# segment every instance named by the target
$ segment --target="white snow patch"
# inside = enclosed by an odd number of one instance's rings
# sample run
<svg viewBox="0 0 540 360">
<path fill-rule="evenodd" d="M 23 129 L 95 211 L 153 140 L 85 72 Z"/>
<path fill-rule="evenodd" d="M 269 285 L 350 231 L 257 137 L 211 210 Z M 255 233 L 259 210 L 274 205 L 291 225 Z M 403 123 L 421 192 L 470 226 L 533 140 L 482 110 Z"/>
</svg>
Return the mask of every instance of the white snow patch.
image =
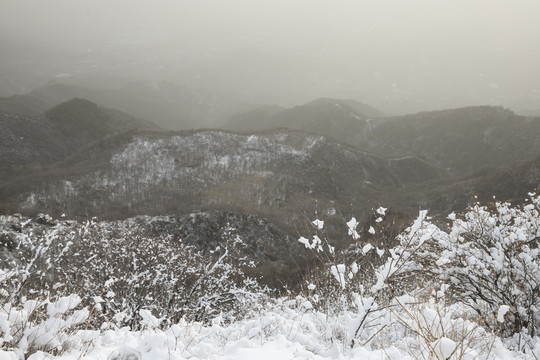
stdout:
<svg viewBox="0 0 540 360">
<path fill-rule="evenodd" d="M 318 219 L 317 219 L 313 221 L 312 220 L 312 224 L 319 230 L 322 230 L 324 227 L 324 221 L 322 221 Z"/>
<path fill-rule="evenodd" d="M 510 307 L 507 305 L 501 305 L 499 308 L 497 315 L 497 321 L 500 323 L 504 323 L 504 318 L 505 314 L 509 311 Z"/>
</svg>

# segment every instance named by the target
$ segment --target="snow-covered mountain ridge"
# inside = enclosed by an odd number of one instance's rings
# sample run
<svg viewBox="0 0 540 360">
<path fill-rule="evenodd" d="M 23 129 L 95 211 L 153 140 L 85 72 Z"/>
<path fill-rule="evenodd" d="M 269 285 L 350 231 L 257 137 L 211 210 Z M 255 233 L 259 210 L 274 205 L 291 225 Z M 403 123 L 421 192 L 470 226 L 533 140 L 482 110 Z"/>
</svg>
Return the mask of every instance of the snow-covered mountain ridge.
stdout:
<svg viewBox="0 0 540 360">
<path fill-rule="evenodd" d="M 463 108 L 424 112 L 401 116 L 388 116 L 366 105 L 355 102 L 331 99 L 321 99 L 302 105 L 287 109 L 264 107 L 231 117 L 228 125 L 234 129 L 256 129 L 261 130 L 282 127 L 306 130 L 323 135 L 385 157 L 398 158 L 405 156 L 417 156 L 451 172 L 459 177 L 485 167 L 509 166 L 533 160 L 540 154 L 540 118 L 520 116 L 508 109 L 495 106 L 474 106 Z"/>
<path fill-rule="evenodd" d="M 329 202 L 344 199 L 358 199 L 385 188 L 399 188 L 419 179 L 430 180 L 440 175 L 437 169 L 417 158 L 407 158 L 390 161 L 354 148 L 330 141 L 321 136 L 286 130 L 273 131 L 264 133 L 243 134 L 212 130 L 176 134 L 154 133 L 134 135 L 123 145 L 118 145 L 106 165 L 96 170 L 47 182 L 28 193 L 19 195 L 25 210 L 95 216 L 110 208 L 119 207 L 129 208 L 132 214 L 163 213 L 172 202 L 178 202 L 191 210 L 208 208 L 212 206 L 233 207 L 243 204 L 262 212 L 304 205 L 311 206 L 316 199 Z M 407 168 L 414 169 L 416 175 L 412 180 Z M 402 161 L 406 165 L 398 166 Z M 84 199 L 84 204 L 78 202 Z"/>
</svg>

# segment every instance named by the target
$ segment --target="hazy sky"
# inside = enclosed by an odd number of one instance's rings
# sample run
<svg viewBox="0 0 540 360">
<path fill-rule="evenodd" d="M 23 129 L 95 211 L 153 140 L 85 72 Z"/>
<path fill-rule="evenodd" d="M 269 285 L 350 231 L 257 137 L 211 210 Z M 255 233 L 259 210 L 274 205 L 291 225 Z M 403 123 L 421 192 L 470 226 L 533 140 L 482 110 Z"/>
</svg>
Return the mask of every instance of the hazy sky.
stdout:
<svg viewBox="0 0 540 360">
<path fill-rule="evenodd" d="M 0 38 L 30 41 L 35 44 L 72 51 L 108 51 L 107 60 L 111 63 L 115 53 L 120 57 L 124 51 L 135 57 L 133 47 L 147 51 L 140 57 L 169 70 L 162 75 L 197 86 L 257 95 L 259 101 L 290 103 L 305 101 L 318 96 L 337 96 L 353 98 L 402 111 L 479 103 L 492 103 L 515 107 L 533 107 L 540 100 L 540 20 L 540 0 L 379 0 L 375 1 L 349 0 L 164 0 L 152 1 L 130 0 L 0 0 Z M 155 60 L 149 60 L 149 51 L 155 54 Z M 153 76 L 160 73 L 141 72 Z"/>
</svg>

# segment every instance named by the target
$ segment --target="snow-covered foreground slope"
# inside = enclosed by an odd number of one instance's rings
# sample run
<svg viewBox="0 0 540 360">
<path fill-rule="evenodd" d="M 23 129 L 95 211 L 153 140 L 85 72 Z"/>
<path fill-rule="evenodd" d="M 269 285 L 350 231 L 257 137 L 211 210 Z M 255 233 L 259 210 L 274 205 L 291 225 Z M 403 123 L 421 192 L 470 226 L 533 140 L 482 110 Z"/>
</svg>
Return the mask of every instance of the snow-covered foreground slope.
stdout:
<svg viewBox="0 0 540 360">
<path fill-rule="evenodd" d="M 148 328 L 140 331 L 131 331 L 126 328 L 115 330 L 81 330 L 73 333 L 65 340 L 63 353 L 55 357 L 40 351 L 33 353 L 28 359 L 32 360 L 57 358 L 62 359 L 133 359 L 148 360 L 171 359 L 370 359 L 412 360 L 417 359 L 535 359 L 540 353 L 538 338 L 534 339 L 535 347 L 526 354 L 509 350 L 509 346 L 517 346 L 517 342 L 504 344 L 499 338 L 488 334 L 476 324 L 467 322 L 458 325 L 470 331 L 466 343 L 458 344 L 452 339 L 441 336 L 432 347 L 426 346 L 422 339 L 400 322 L 400 317 L 406 316 L 403 312 L 389 310 L 380 315 L 389 325 L 381 331 L 372 330 L 365 336 L 364 343 L 350 343 L 351 337 L 363 316 L 361 309 L 357 312 L 348 312 L 333 316 L 314 310 L 304 297 L 290 300 L 280 299 L 250 313 L 251 317 L 228 324 L 218 317 L 208 324 L 182 321 L 165 330 L 160 330 L 153 327 L 160 321 L 147 314 L 146 321 Z M 0 355 L 0 359 L 19 359 L 23 352 L 6 348 Z M 451 327 L 457 323 L 444 323 L 451 337 Z M 430 347 L 437 352 L 430 355 Z M 434 319 L 433 326 L 441 325 Z M 426 307 L 424 316 L 430 313 Z M 369 341 L 368 336 L 377 341 Z"/>
<path fill-rule="evenodd" d="M 298 240 L 320 260 L 321 266 L 308 270 L 298 286 L 279 294 L 259 285 L 241 273 L 247 259 L 234 259 L 233 248 L 243 243 L 238 236 L 233 236 L 212 251 L 203 252 L 177 241 L 175 246 L 165 246 L 170 236 L 153 237 L 151 233 L 136 233 L 136 219 L 125 222 L 127 233 L 122 234 L 111 223 L 61 226 L 44 215 L 45 228 L 27 223 L 0 227 L 1 253 L 9 265 L 0 271 L 0 359 L 182 359 L 271 359 L 275 358 L 308 359 L 538 359 L 540 355 L 540 314 L 540 196 L 531 193 L 528 205 L 520 206 L 497 202 L 489 206 L 476 204 L 462 214 L 449 214 L 446 224 L 431 221 L 426 210 L 420 211 L 418 218 L 394 239 L 395 247 L 381 249 L 379 234 L 388 210 L 382 207 L 375 211 L 377 218 L 368 230 L 370 237 L 360 240 L 360 224 L 353 217 L 346 225 L 354 243 L 347 251 L 338 254 L 324 232 L 325 222 L 317 218 L 311 222 L 313 233 Z M 84 262 L 63 262 L 82 254 Z M 6 237 L 12 231 L 22 233 L 20 237 Z M 106 246 L 109 241 L 131 246 Z M 108 250 L 98 254 L 100 244 Z"/>
</svg>

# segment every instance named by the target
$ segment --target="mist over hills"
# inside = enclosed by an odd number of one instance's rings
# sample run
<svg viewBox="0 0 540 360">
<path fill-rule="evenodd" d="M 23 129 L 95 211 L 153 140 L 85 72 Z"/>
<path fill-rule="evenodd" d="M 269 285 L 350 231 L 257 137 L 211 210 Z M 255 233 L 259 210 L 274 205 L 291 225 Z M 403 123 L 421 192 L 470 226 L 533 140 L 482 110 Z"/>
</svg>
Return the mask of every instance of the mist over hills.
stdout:
<svg viewBox="0 0 540 360">
<path fill-rule="evenodd" d="M 517 115 L 511 111 L 501 107 L 479 106 L 457 109 L 422 113 L 380 120 L 373 123 L 358 146 L 389 156 L 395 156 L 399 154 L 421 156 L 452 172 L 459 174 L 476 171 L 483 167 L 508 166 L 536 158 L 540 147 L 540 118 L 529 118 Z"/>
<path fill-rule="evenodd" d="M 539 185 L 536 160 L 540 154 L 540 119 L 519 116 L 504 108 L 484 106 L 415 114 L 399 117 L 385 117 L 382 112 L 359 102 L 348 100 L 320 99 L 289 109 L 267 106 L 231 117 L 226 126 L 244 131 L 208 130 L 166 132 L 154 124 L 82 99 L 73 99 L 49 109 L 37 116 L 4 114 L 2 118 L 2 167 L 4 175 L 0 184 L 0 210 L 7 212 L 22 212 L 29 215 L 45 212 L 58 216 L 63 213 L 78 217 L 124 218 L 137 215 L 188 214 L 194 211 L 233 211 L 239 214 L 252 214 L 268 220 L 292 237 L 306 214 L 318 212 L 338 222 L 354 215 L 368 222 L 370 209 L 379 205 L 390 206 L 405 216 L 421 206 L 442 213 L 465 208 L 477 193 L 481 199 L 490 199 L 492 195 L 519 200 Z M 54 86 L 50 97 L 19 97 L 11 99 L 45 99 L 41 104 L 66 96 L 73 87 Z M 138 90 L 146 94 L 148 83 Z"/>
<path fill-rule="evenodd" d="M 269 106 L 261 107 L 245 113 L 234 116 L 226 123 L 226 127 L 236 130 L 265 130 L 283 127 L 317 133 L 351 144 L 355 144 L 357 135 L 362 132 L 368 119 L 383 116 L 382 112 L 368 105 L 352 100 L 341 100 L 321 98 L 302 105 L 291 108 L 283 109 L 276 106 Z"/>
<path fill-rule="evenodd" d="M 222 93 L 193 89 L 186 86 L 164 81 L 140 81 L 119 82 L 123 85 L 111 88 L 97 88 L 81 86 L 62 82 L 52 82 L 37 88 L 24 95 L 16 95 L 0 99 L 0 113 L 7 113 L 29 115 L 38 115 L 50 108 L 76 97 L 86 99 L 105 107 L 114 108 L 139 118 L 148 119 L 164 128 L 173 130 L 212 127 L 219 127 L 223 121 L 237 112 L 246 110 L 252 107 L 233 96 Z"/>
<path fill-rule="evenodd" d="M 233 116 L 225 123 L 226 127 L 242 131 L 238 133 L 217 130 L 176 133 L 159 132 L 129 134 L 129 130 L 160 130 L 157 125 L 82 99 L 74 99 L 48 109 L 40 116 L 14 115 L 3 107 L 3 158 L 4 179 L 56 163 L 54 172 L 84 176 L 80 168 L 97 169 L 116 174 L 113 183 L 134 183 L 163 174 L 158 182 L 168 184 L 171 192 L 164 191 L 151 207 L 144 204 L 145 192 L 156 193 L 161 185 L 145 182 L 145 191 L 124 189 L 123 200 L 113 204 L 111 194 L 103 193 L 93 207 L 78 205 L 72 215 L 91 215 L 100 213 L 98 204 L 123 210 L 126 214 L 161 213 L 167 210 L 185 212 L 195 209 L 211 207 L 253 209 L 264 215 L 279 202 L 271 199 L 282 199 L 293 194 L 301 197 L 289 203 L 304 204 L 302 193 L 309 191 L 316 195 L 305 197 L 312 206 L 315 197 L 344 204 L 373 200 L 397 199 L 418 187 L 423 188 L 417 196 L 426 204 L 451 183 L 458 187 L 475 179 L 477 186 L 491 173 L 533 162 L 540 153 L 540 118 L 519 116 L 501 107 L 482 106 L 415 114 L 398 117 L 385 117 L 383 112 L 362 103 L 350 100 L 319 99 L 287 110 L 277 106 L 267 106 Z M 19 106 L 32 98 L 40 104 L 32 110 L 38 112 L 44 104 L 57 101 L 77 88 L 61 85 L 51 85 L 28 96 L 8 98 Z M 132 147 L 134 164 L 121 166 L 129 172 L 120 175 L 111 163 L 113 158 L 126 151 L 121 146 Z M 43 205 L 56 196 L 55 191 L 44 190 L 48 182 L 63 181 L 62 176 L 52 176 L 39 187 L 50 197 L 39 202 Z M 151 84 L 141 82 L 131 88 L 131 93 L 151 91 Z M 395 200 L 386 200 L 393 204 L 406 207 L 417 205 Z M 55 206 L 47 205 L 47 212 L 60 213 L 66 210 L 54 210 Z M 186 206 L 171 205 L 181 198 Z M 150 154 L 143 151 L 145 145 L 151 147 Z M 96 143 L 100 146 L 88 149 L 88 145 Z M 152 157 L 154 151 L 163 156 Z M 166 90 L 159 97 L 168 96 Z"/>
<path fill-rule="evenodd" d="M 19 115 L 7 112 L 0 115 L 0 165 L 3 181 L 16 175 L 21 175 L 39 168 L 44 169 L 53 163 L 64 159 L 74 153 L 82 151 L 87 146 L 110 135 L 135 129 L 160 129 L 153 123 L 138 119 L 119 111 L 101 107 L 87 100 L 75 98 L 48 110 L 41 115 L 34 116 L 28 115 Z"/>
<path fill-rule="evenodd" d="M 354 208 L 361 213 L 376 198 L 375 193 L 383 197 L 386 189 L 398 189 L 420 181 L 432 180 L 442 174 L 439 170 L 415 158 L 391 161 L 329 140 L 323 137 L 285 129 L 263 133 L 243 134 L 212 130 L 178 133 L 143 133 L 121 134 L 95 146 L 91 155 L 85 152 L 55 166 L 55 170 L 40 178 L 39 184 L 16 182 L 17 192 L 10 185 L 4 188 L 2 194 L 19 195 L 9 201 L 22 204 L 20 211 L 47 212 L 57 215 L 67 213 L 78 216 L 109 216 L 122 217 L 139 214 L 185 213 L 199 209 L 229 209 L 271 217 L 275 221 L 291 227 L 295 225 L 290 219 L 300 218 L 302 213 L 312 211 L 318 206 L 323 213 L 334 214 L 341 208 Z"/>
<path fill-rule="evenodd" d="M 261 130 L 282 127 L 297 129 L 320 134 L 385 157 L 395 158 L 409 156 L 417 156 L 459 177 L 479 170 L 484 167 L 510 166 L 535 159 L 540 150 L 540 118 L 517 115 L 512 110 L 494 106 L 481 106 L 426 112 L 401 116 L 386 116 L 381 111 L 359 102 L 330 99 L 319 99 L 297 107 L 285 109 L 274 106 L 266 106 L 232 117 L 227 124 L 234 129 Z"/>
<path fill-rule="evenodd" d="M 467 208 L 477 195 L 479 200 L 490 200 L 493 196 L 520 201 L 531 191 L 540 186 L 540 118 L 521 116 L 503 107 L 479 106 L 394 116 L 359 101 L 321 98 L 290 108 L 274 105 L 247 105 L 234 96 L 198 90 L 169 82 L 105 80 L 86 86 L 63 83 L 50 83 L 23 95 L 0 98 L 0 212 L 34 216 L 43 213 L 81 218 L 123 219 L 141 215 L 153 216 L 168 215 L 179 218 L 169 226 L 190 229 L 181 236 L 194 236 L 200 244 L 212 241 L 212 223 L 228 219 L 231 226 L 243 228 L 254 244 L 265 236 L 255 225 L 265 223 L 272 228 L 275 255 L 261 259 L 261 267 L 277 274 L 301 261 L 290 248 L 277 245 L 293 242 L 308 218 L 316 215 L 327 220 L 329 236 L 346 239 L 342 224 L 354 215 L 367 226 L 372 222 L 371 211 L 381 205 L 391 208 L 397 223 L 404 222 L 420 208 L 429 208 L 432 213 L 442 215 Z M 193 216 L 204 218 L 201 226 L 190 226 Z M 111 87 L 105 89 L 99 86 L 108 83 Z M 198 130 L 170 131 L 191 128 Z"/>
</svg>

